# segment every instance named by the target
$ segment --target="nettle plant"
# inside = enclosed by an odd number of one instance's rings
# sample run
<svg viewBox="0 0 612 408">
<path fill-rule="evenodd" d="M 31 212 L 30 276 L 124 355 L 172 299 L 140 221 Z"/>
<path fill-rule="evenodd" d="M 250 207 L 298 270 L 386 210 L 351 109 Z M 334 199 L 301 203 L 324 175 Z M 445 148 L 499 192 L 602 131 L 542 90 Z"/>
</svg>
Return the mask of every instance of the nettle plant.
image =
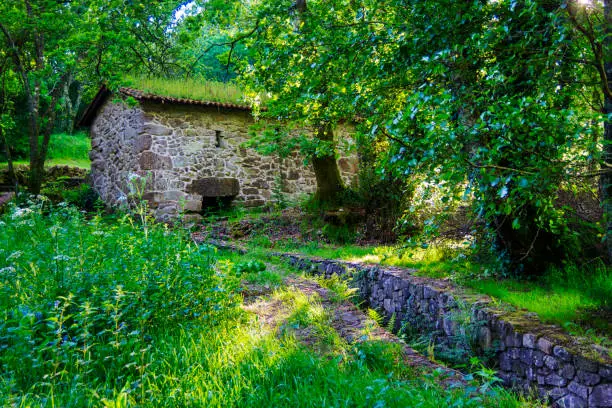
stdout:
<svg viewBox="0 0 612 408">
<path fill-rule="evenodd" d="M 109 221 L 97 216 L 90 218 L 72 207 L 65 205 L 53 207 L 46 201 L 36 200 L 23 207 L 12 207 L 0 220 L 0 359 L 0 402 L 9 403 L 14 396 L 35 390 L 59 394 L 83 387 L 95 389 L 100 398 L 112 396 L 114 391 L 124 389 L 141 398 L 146 398 L 146 380 L 151 359 L 150 351 L 155 334 L 179 324 L 217 324 L 225 313 L 232 310 L 234 280 L 217 272 L 214 266 L 215 248 L 194 244 L 182 230 L 171 231 L 164 225 L 135 226 L 128 215 Z"/>
</svg>

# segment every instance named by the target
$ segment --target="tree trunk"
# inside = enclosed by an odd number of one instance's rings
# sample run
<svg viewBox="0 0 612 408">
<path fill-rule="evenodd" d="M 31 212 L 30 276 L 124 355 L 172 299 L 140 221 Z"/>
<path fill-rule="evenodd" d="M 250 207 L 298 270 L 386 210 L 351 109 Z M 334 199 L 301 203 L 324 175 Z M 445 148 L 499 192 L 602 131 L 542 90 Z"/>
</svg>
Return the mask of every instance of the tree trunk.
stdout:
<svg viewBox="0 0 612 408">
<path fill-rule="evenodd" d="M 71 134 L 75 133 L 74 132 L 76 123 L 78 118 L 77 117 L 82 98 L 82 90 L 80 82 L 77 82 L 76 95 L 76 99 L 72 107 L 73 110 L 71 114 L 71 120 L 69 132 Z"/>
<path fill-rule="evenodd" d="M 6 134 L 2 132 L 2 128 L 0 126 L 0 134 L 2 137 L 5 148 L 8 165 L 8 178 L 11 185 L 15 188 L 16 193 L 18 189 L 17 180 L 14 170 L 13 162 L 8 141 Z"/>
<path fill-rule="evenodd" d="M 330 153 L 323 156 L 313 157 L 313 166 L 317 183 L 316 199 L 322 202 L 332 202 L 336 201 L 344 190 L 344 186 L 334 153 Z M 318 127 L 316 137 L 321 141 L 330 143 L 334 143 L 333 131 L 330 125 L 323 125 Z"/>
<path fill-rule="evenodd" d="M 42 185 L 44 178 L 44 160 L 40 160 L 37 155 L 35 158 L 32 155 L 30 159 L 29 185 L 29 192 L 36 195 L 40 193 Z"/>
<path fill-rule="evenodd" d="M 612 140 L 612 123 L 608 117 L 612 112 L 612 97 L 608 91 L 604 95 L 604 115 L 605 119 L 604 126 L 604 149 L 602 170 L 607 171 L 601 178 L 602 190 L 602 197 L 605 214 L 607 218 L 606 233 L 606 238 L 608 257 L 608 261 L 612 264 L 612 172 Z M 603 47 L 604 67 L 607 79 L 608 90 L 612 89 L 612 0 L 604 0 L 604 23 L 606 27 L 605 40 Z"/>
</svg>

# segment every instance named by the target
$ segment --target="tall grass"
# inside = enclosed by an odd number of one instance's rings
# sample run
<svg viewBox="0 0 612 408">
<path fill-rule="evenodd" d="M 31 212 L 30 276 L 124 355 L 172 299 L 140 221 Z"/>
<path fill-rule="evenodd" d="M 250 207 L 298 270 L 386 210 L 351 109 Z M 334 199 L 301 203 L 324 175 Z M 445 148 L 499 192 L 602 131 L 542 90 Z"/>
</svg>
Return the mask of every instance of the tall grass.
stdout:
<svg viewBox="0 0 612 408">
<path fill-rule="evenodd" d="M 124 78 L 124 85 L 133 88 L 146 92 L 168 97 L 183 98 L 198 100 L 230 103 L 243 104 L 247 103 L 243 92 L 236 86 L 232 84 L 208 81 L 200 79 L 169 79 L 142 77 L 132 77 Z"/>
<path fill-rule="evenodd" d="M 77 132 L 73 134 L 60 133 L 52 135 L 49 146 L 48 157 L 49 159 L 62 160 L 73 160 L 79 162 L 89 162 L 89 157 L 88 155 L 91 148 L 91 140 L 85 132 Z"/>
<path fill-rule="evenodd" d="M 573 332 L 587 331 L 593 328 L 602 337 L 601 341 L 608 342 L 612 335 L 612 326 L 609 321 L 612 308 L 612 269 L 601 262 L 580 266 L 569 264 L 561 268 L 550 268 L 541 279 L 527 282 L 509 278 L 501 279 L 495 276 L 495 266 L 484 263 L 474 262 L 457 249 L 445 244 L 433 245 L 426 248 L 416 248 L 404 249 L 388 246 L 334 246 L 322 245 L 318 242 L 302 243 L 293 241 L 276 246 L 275 250 L 286 250 L 324 258 L 411 268 L 416 269 L 417 275 L 435 278 L 449 278 L 480 293 L 488 295 L 520 308 L 537 313 L 544 322 L 570 327 Z"/>
<path fill-rule="evenodd" d="M 197 246 L 179 232 L 173 232 L 162 226 L 152 226 L 147 233 L 125 216 L 109 224 L 96 216 L 88 220 L 74 208 L 50 209 L 46 200 L 23 208 L 14 208 L 0 220 L 0 367 L 0 405 L 9 405 L 15 401 L 35 396 L 36 404 L 44 406 L 88 406 L 93 401 L 113 397 L 118 390 L 127 390 L 146 400 L 147 383 L 156 375 L 149 370 L 156 333 L 162 328 L 206 323 L 209 327 L 218 324 L 221 314 L 232 307 L 232 279 L 224 279 L 214 270 L 211 249 Z"/>
</svg>

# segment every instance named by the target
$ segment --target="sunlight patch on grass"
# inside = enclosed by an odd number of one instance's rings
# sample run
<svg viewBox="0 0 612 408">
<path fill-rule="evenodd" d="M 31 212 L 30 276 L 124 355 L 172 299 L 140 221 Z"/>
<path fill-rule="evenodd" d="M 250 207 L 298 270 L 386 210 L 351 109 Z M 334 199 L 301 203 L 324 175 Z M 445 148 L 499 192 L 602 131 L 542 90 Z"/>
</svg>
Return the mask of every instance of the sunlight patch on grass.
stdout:
<svg viewBox="0 0 612 408">
<path fill-rule="evenodd" d="M 76 167 L 86 169 L 90 169 L 91 163 L 89 157 L 89 152 L 91 149 L 91 141 L 87 134 L 83 132 L 78 132 L 71 135 L 63 133 L 54 134 L 51 136 L 47 158 L 45 162 L 45 167 L 62 166 Z M 13 162 L 15 166 L 29 166 L 29 160 L 25 159 L 19 159 Z M 8 168 L 8 162 L 0 162 L 0 170 Z"/>
<path fill-rule="evenodd" d="M 501 282 L 497 280 L 468 281 L 467 285 L 480 292 L 516 306 L 536 313 L 545 322 L 561 324 L 574 320 L 579 310 L 599 306 L 598 302 L 585 296 L 581 292 L 556 287 L 554 291 L 536 286 L 532 283 L 524 283 L 508 280 Z"/>
<path fill-rule="evenodd" d="M 479 293 L 491 296 L 516 307 L 536 313 L 543 322 L 566 326 L 570 324 L 592 329 L 605 337 L 610 337 L 611 326 L 604 318 L 595 318 L 600 311 L 609 311 L 611 306 L 609 301 L 612 297 L 612 272 L 605 265 L 590 269 L 569 265 L 560 270 L 552 268 L 541 280 L 527 282 L 510 279 L 481 279 L 487 272 L 494 275 L 494 266 L 472 262 L 467 256 L 462 255 L 458 243 L 448 242 L 423 248 L 413 248 L 405 249 L 389 246 L 374 246 L 370 247 L 350 246 L 337 247 L 309 244 L 291 247 L 291 251 L 322 258 L 383 265 L 416 269 L 414 275 L 438 279 L 450 279 Z"/>
<path fill-rule="evenodd" d="M 91 162 L 87 159 L 88 160 L 66 159 L 49 159 L 45 161 L 45 167 L 61 166 L 76 167 L 88 170 L 91 168 Z M 16 166 L 21 166 L 28 167 L 29 165 L 29 161 L 20 160 L 12 163 Z M 0 171 L 8 168 L 8 162 L 0 162 Z"/>
</svg>

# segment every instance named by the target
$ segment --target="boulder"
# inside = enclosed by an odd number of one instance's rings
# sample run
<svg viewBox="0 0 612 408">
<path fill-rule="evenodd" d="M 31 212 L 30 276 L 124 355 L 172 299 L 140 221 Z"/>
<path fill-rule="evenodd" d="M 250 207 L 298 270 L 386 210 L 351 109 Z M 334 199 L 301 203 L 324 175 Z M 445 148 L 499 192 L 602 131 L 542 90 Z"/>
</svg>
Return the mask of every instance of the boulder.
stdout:
<svg viewBox="0 0 612 408">
<path fill-rule="evenodd" d="M 14 192 L 2 193 L 0 191 L 0 210 L 9 202 L 14 198 L 15 194 Z"/>
</svg>

